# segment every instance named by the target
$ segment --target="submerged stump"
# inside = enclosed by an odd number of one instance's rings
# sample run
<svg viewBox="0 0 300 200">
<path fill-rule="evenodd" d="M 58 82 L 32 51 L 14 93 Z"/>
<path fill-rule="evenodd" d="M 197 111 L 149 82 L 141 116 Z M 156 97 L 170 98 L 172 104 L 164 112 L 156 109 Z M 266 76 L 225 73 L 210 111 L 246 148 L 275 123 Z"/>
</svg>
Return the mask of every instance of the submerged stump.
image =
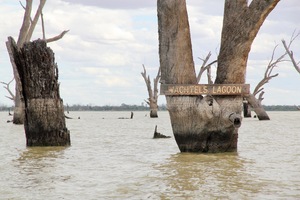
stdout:
<svg viewBox="0 0 300 200">
<path fill-rule="evenodd" d="M 157 131 L 157 126 L 156 124 L 154 132 L 153 139 L 164 138 L 171 138 L 171 136 L 166 136 L 158 132 Z"/>
<path fill-rule="evenodd" d="M 66 146 L 70 145 L 70 135 L 69 131 L 66 127 L 65 121 L 63 101 L 60 97 L 59 91 L 58 74 L 58 68 L 55 62 L 53 51 L 47 46 L 45 41 L 41 40 L 37 40 L 32 42 L 26 43 L 21 49 L 17 49 L 16 43 L 10 36 L 8 42 L 11 47 L 14 59 L 20 79 L 21 80 L 17 84 L 22 87 L 21 97 L 25 105 L 25 118 L 24 125 L 26 137 L 26 142 L 27 146 Z"/>
</svg>

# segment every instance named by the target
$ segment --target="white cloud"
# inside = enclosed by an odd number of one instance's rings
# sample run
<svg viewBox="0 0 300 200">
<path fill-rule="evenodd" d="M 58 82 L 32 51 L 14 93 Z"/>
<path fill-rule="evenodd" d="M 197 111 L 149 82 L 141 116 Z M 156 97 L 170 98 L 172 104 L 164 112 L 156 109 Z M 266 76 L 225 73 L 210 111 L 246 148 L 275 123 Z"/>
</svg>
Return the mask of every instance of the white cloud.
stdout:
<svg viewBox="0 0 300 200">
<path fill-rule="evenodd" d="M 152 79 L 156 76 L 159 65 L 156 1 L 150 0 L 130 0 L 126 1 L 116 0 L 103 0 L 99 1 L 81 0 L 53 0 L 47 2 L 44 9 L 44 15 L 47 37 L 52 37 L 67 29 L 71 30 L 62 39 L 48 45 L 53 49 L 59 68 L 61 87 L 61 95 L 65 102 L 71 104 L 76 103 L 102 105 L 118 105 L 122 103 L 138 104 L 148 97 L 145 84 L 141 76 L 142 64 L 146 66 L 148 73 Z M 288 40 L 295 29 L 300 28 L 298 18 L 300 7 L 298 0 L 281 1 L 263 25 L 253 44 L 249 60 L 249 66 L 247 70 L 247 81 L 254 85 L 261 79 L 275 44 L 281 44 L 281 38 Z M 205 57 L 210 50 L 212 54 L 211 61 L 216 59 L 220 42 L 224 1 L 187 0 L 194 55 L 194 60 L 198 70 L 202 62 L 196 57 Z M 17 37 L 22 22 L 23 12 L 18 1 L 6 0 L 0 0 L 0 19 L 17 19 L 15 20 L 0 20 L 0 38 L 2 42 L 0 46 L 0 81 L 9 81 L 12 76 L 12 72 L 5 45 L 7 35 Z M 289 83 L 299 86 L 300 76 L 290 64 L 286 63 L 275 70 L 280 74 L 265 87 L 266 93 L 264 103 L 281 104 L 300 104 L 300 99 L 287 96 L 283 98 L 277 97 L 283 95 L 282 91 L 289 91 L 297 93 L 297 89 Z M 291 48 L 295 51 L 295 57 L 300 61 L 299 42 L 299 37 Z M 4 96 L 6 91 L 1 88 L 0 103 L 11 104 Z M 41 36 L 41 25 L 39 24 L 33 37 L 35 39 Z M 159 100 L 162 104 L 166 99 L 161 95 Z"/>
</svg>

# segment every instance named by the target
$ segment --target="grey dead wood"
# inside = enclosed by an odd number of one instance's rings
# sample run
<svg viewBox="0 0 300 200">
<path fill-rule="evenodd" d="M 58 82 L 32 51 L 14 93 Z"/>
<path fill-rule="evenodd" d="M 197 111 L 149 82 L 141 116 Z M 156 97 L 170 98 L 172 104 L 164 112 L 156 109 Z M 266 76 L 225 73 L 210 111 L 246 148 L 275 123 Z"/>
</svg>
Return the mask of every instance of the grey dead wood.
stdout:
<svg viewBox="0 0 300 200">
<path fill-rule="evenodd" d="M 213 153 L 220 152 L 231 152 L 237 150 L 238 134 L 238 129 L 241 124 L 242 100 L 242 96 L 166 96 L 167 106 L 170 116 L 173 133 L 178 146 L 181 152 L 209 152 Z M 217 76 L 214 84 L 244 84 L 248 55 L 253 41 L 260 27 L 269 13 L 274 9 L 279 0 L 267 1 L 253 0 L 248 7 L 247 1 L 241 0 L 225 0 L 224 16 L 220 52 L 218 58 Z M 161 84 L 197 84 L 197 80 L 192 53 L 192 49 L 189 24 L 185 0 L 158 0 L 157 4 L 159 35 L 159 51 L 161 71 Z"/>
<path fill-rule="evenodd" d="M 51 38 L 46 39 L 45 28 L 44 24 L 42 11 L 46 2 L 46 0 L 40 0 L 39 4 L 35 13 L 33 19 L 31 18 L 32 10 L 33 0 L 26 0 L 26 5 L 24 6 L 20 1 L 20 3 L 24 10 L 24 15 L 17 42 L 17 46 L 19 50 L 24 44 L 25 43 L 30 41 L 40 16 L 41 16 L 42 20 L 43 39 L 47 41 L 47 42 L 51 42 L 56 41 L 62 38 L 68 31 L 68 30 L 63 31 L 62 33 L 57 36 L 55 36 Z M 10 45 L 6 44 L 13 70 L 14 78 L 16 82 L 15 87 L 14 111 L 13 122 L 15 124 L 23 124 L 24 122 L 24 102 L 20 96 L 21 92 L 22 94 L 21 87 L 21 83 L 16 68 L 10 47 Z"/>
<path fill-rule="evenodd" d="M 154 88 L 152 89 L 150 78 L 149 74 L 148 76 L 147 74 L 145 66 L 143 64 L 143 72 L 141 72 L 141 74 L 146 84 L 147 89 L 148 93 L 148 100 L 145 100 L 145 102 L 149 105 L 150 109 L 150 118 L 157 118 L 158 116 L 158 85 L 160 78 L 160 67 L 156 76 L 153 80 Z"/>
<path fill-rule="evenodd" d="M 66 126 L 65 121 L 63 101 L 60 97 L 58 78 L 58 68 L 54 58 L 54 53 L 46 44 L 45 40 L 38 40 L 26 43 L 19 49 L 12 37 L 9 37 L 7 45 L 10 47 L 16 68 L 19 75 L 21 86 L 21 91 L 20 96 L 23 100 L 25 108 L 24 129 L 25 127 L 26 142 L 27 146 L 68 146 L 71 144 L 69 131 Z"/>
</svg>

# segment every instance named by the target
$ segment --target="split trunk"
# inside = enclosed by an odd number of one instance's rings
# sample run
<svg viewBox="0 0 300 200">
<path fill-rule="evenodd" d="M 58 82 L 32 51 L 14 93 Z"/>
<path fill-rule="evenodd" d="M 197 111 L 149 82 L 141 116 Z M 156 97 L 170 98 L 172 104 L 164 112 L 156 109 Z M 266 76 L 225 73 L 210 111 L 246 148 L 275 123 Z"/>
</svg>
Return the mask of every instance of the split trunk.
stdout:
<svg viewBox="0 0 300 200">
<path fill-rule="evenodd" d="M 177 144 L 181 152 L 228 152 L 237 150 L 238 130 L 241 124 L 242 100 L 242 96 L 200 96 L 166 96 L 167 104 L 173 131 Z M 250 6 L 247 5 L 247 1 L 241 0 L 225 0 L 225 6 L 221 45 L 218 61 L 216 84 L 244 84 L 247 60 L 251 45 L 262 23 L 267 15 L 275 6 L 277 1 L 269 1 L 253 0 Z M 192 54 L 192 47 L 191 43 L 190 32 L 185 0 L 157 0 L 158 14 L 159 38 L 159 49 L 161 72 L 161 84 L 197 84 L 196 76 Z"/>
</svg>

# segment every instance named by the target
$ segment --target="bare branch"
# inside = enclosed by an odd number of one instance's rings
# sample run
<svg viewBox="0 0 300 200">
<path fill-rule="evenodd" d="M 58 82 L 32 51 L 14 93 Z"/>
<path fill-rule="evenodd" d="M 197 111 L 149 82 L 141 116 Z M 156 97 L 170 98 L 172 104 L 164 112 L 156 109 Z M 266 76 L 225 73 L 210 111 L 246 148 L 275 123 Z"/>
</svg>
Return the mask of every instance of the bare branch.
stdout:
<svg viewBox="0 0 300 200">
<path fill-rule="evenodd" d="M 211 65 L 212 65 L 218 61 L 216 60 L 207 65 L 206 64 L 208 61 L 211 55 L 211 52 L 209 52 L 205 59 L 200 58 L 198 57 L 199 59 L 203 61 L 203 62 L 197 77 L 197 83 L 199 83 L 202 75 L 204 72 L 205 71 L 207 70 L 207 75 L 209 85 L 210 84 L 212 84 L 213 80 L 212 82 L 211 75 Z"/>
<path fill-rule="evenodd" d="M 271 79 L 279 75 L 278 73 L 272 75 L 273 70 L 276 66 L 277 68 L 277 64 L 284 61 L 286 61 L 282 59 L 288 54 L 286 53 L 285 53 L 278 58 L 274 61 L 274 57 L 276 49 L 279 46 L 277 45 L 276 45 L 273 50 L 272 55 L 265 72 L 263 79 L 258 83 L 253 92 L 253 94 L 254 96 L 258 94 L 259 92 L 263 92 L 263 88 L 262 88 L 264 84 L 268 83 Z"/>
<path fill-rule="evenodd" d="M 30 26 L 30 18 L 32 7 L 32 0 L 27 0 L 26 3 L 25 11 L 23 19 L 23 22 L 20 30 L 19 37 L 17 43 L 18 48 L 22 47 L 26 39 Z M 25 7 L 21 4 L 21 5 L 23 8 Z"/>
<path fill-rule="evenodd" d="M 142 72 L 141 73 L 145 81 L 147 87 L 148 93 L 150 99 L 153 98 L 153 94 L 152 90 L 151 83 L 149 76 L 147 76 L 146 70 L 144 64 L 143 67 L 144 71 Z"/>
<path fill-rule="evenodd" d="M 150 102 L 147 100 L 143 100 L 149 105 L 150 105 Z"/>
<path fill-rule="evenodd" d="M 39 17 L 41 14 L 43 8 L 46 2 L 46 0 L 40 0 L 40 3 L 36 12 L 35 16 L 33 20 L 26 36 L 25 42 L 29 42 L 31 38 L 36 25 L 38 21 Z"/>
<path fill-rule="evenodd" d="M 25 11 L 26 9 L 26 7 L 21 3 L 23 2 L 19 1 L 20 5 L 22 6 Z"/>
<path fill-rule="evenodd" d="M 299 64 L 298 62 L 297 64 L 293 56 L 293 52 L 289 50 L 290 47 L 292 42 L 300 35 L 300 32 L 297 33 L 299 34 L 294 35 L 294 32 L 293 34 L 290 41 L 289 45 L 286 44 L 285 40 L 282 40 L 283 45 L 286 51 L 286 52 L 290 58 L 293 65 L 299 74 L 300 72 L 300 66 L 298 66 Z"/>
<path fill-rule="evenodd" d="M 60 39 L 68 32 L 70 31 L 68 30 L 63 31 L 61 34 L 60 34 L 54 37 L 46 39 L 47 44 L 48 43 L 56 41 Z"/>
<path fill-rule="evenodd" d="M 43 40 L 46 40 L 45 31 L 44 20 L 43 16 L 43 12 L 41 12 L 41 16 L 42 28 L 43 36 Z"/>
<path fill-rule="evenodd" d="M 13 82 L 14 78 L 12 80 L 7 83 L 3 82 L 0 82 L 1 83 L 5 85 L 3 87 L 7 90 L 10 95 L 11 96 L 4 96 L 7 97 L 9 99 L 13 100 L 14 101 L 15 101 L 15 97 L 14 93 L 10 90 L 10 84 Z"/>
<path fill-rule="evenodd" d="M 217 64 L 217 60 L 214 61 L 210 63 L 210 64 L 206 66 L 207 70 L 207 72 L 208 84 L 213 84 L 211 73 L 211 65 L 215 64 L 216 62 Z"/>
</svg>

